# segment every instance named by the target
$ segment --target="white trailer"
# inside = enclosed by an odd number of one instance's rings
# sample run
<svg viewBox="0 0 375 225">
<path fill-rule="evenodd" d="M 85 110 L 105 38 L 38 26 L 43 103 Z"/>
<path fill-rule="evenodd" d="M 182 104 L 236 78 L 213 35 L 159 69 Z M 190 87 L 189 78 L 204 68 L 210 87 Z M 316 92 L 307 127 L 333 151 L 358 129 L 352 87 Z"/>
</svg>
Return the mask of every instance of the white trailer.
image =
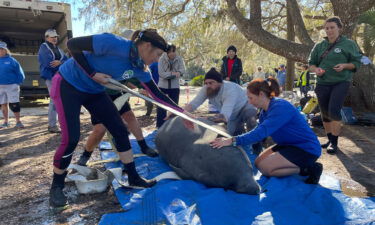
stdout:
<svg viewBox="0 0 375 225">
<path fill-rule="evenodd" d="M 21 96 L 27 98 L 47 97 L 48 95 L 44 80 L 40 79 L 39 69 L 39 65 L 37 57 L 39 47 L 44 41 L 44 34 L 47 29 L 55 29 L 59 35 L 59 47 L 66 51 L 66 43 L 72 36 L 71 11 L 70 5 L 65 3 L 30 0 L 0 0 L 0 40 L 5 41 L 8 45 L 13 57 L 15 57 L 20 63 L 25 72 L 25 80 L 21 87 Z"/>
</svg>

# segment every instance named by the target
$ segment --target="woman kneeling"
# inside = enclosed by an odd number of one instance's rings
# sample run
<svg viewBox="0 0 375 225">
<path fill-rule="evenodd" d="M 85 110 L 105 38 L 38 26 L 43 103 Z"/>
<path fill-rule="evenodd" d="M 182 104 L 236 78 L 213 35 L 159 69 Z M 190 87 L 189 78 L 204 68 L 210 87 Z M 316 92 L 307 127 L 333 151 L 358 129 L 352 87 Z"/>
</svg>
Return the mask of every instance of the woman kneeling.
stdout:
<svg viewBox="0 0 375 225">
<path fill-rule="evenodd" d="M 314 184 L 318 184 L 323 169 L 322 164 L 315 162 L 321 156 L 321 147 L 316 136 L 300 113 L 294 106 L 284 99 L 276 98 L 280 93 L 280 89 L 277 82 L 274 78 L 262 79 L 255 79 L 248 85 L 247 92 L 249 103 L 260 109 L 259 124 L 256 128 L 249 132 L 232 138 L 217 138 L 210 144 L 215 148 L 232 145 L 247 145 L 259 142 L 270 135 L 276 144 L 262 152 L 255 161 L 255 165 L 263 175 L 279 177 L 297 174 L 309 176 L 304 183 Z"/>
</svg>

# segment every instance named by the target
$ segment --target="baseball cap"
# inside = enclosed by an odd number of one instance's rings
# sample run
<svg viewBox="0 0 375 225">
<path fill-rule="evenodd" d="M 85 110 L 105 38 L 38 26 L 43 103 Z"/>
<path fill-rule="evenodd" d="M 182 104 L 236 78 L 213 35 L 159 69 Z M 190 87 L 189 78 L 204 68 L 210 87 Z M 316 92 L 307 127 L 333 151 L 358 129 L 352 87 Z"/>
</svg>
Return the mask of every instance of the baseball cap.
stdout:
<svg viewBox="0 0 375 225">
<path fill-rule="evenodd" d="M 59 36 L 56 31 L 55 29 L 48 29 L 45 33 L 45 37 L 59 37 Z"/>
<path fill-rule="evenodd" d="M 0 48 L 7 49 L 7 44 L 4 42 L 0 41 Z"/>
<path fill-rule="evenodd" d="M 283 68 L 286 66 L 283 64 L 281 64 L 280 67 Z"/>
<path fill-rule="evenodd" d="M 124 32 L 122 32 L 121 36 L 125 38 L 130 40 L 134 32 L 134 30 L 130 29 L 125 30 Z"/>
</svg>

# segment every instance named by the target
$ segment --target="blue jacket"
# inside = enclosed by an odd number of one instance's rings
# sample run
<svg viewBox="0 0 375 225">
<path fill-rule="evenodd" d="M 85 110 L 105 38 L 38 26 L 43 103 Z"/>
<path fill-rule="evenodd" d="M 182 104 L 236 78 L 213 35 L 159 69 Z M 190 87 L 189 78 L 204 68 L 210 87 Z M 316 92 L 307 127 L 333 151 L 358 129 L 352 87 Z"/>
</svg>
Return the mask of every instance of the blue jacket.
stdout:
<svg viewBox="0 0 375 225">
<path fill-rule="evenodd" d="M 89 64 L 95 71 L 110 75 L 114 80 L 127 80 L 133 78 L 133 77 L 144 83 L 151 81 L 152 79 L 150 71 L 146 71 L 133 65 L 130 59 L 130 50 L 134 46 L 132 41 L 123 38 L 109 33 L 102 33 L 104 34 L 93 35 L 93 52 L 83 52 Z M 73 58 L 69 58 L 59 69 L 59 72 L 66 81 L 80 91 L 93 94 L 100 93 L 106 89 L 100 84 L 96 82 L 77 64 Z"/>
<path fill-rule="evenodd" d="M 291 145 L 302 149 L 309 153 L 317 156 L 321 156 L 321 147 L 316 135 L 311 129 L 308 124 L 298 110 L 286 100 L 278 98 L 272 98 L 267 111 L 262 110 L 259 119 L 259 124 L 256 128 L 249 132 L 239 136 L 236 139 L 238 145 L 246 145 L 256 143 L 271 135 L 274 142 L 280 145 Z"/>
<path fill-rule="evenodd" d="M 149 67 L 150 71 L 151 69 L 152 77 L 153 79 L 156 84 L 158 84 L 159 79 L 158 66 L 158 62 L 156 62 L 152 63 Z"/>
<path fill-rule="evenodd" d="M 17 60 L 12 57 L 8 55 L 7 55 L 3 57 L 0 57 L 0 85 L 17 84 L 21 84 L 25 78 L 24 73 L 20 65 Z"/>
<path fill-rule="evenodd" d="M 39 50 L 38 54 L 38 58 L 40 65 L 40 74 L 43 79 L 47 80 L 51 80 L 54 75 L 59 69 L 61 65 L 54 68 L 50 66 L 50 62 L 54 61 L 55 60 L 60 60 L 63 64 L 68 58 L 60 48 L 58 48 L 59 51 L 61 55 L 61 57 L 56 59 L 56 57 L 52 50 L 45 41 L 40 47 Z"/>
</svg>

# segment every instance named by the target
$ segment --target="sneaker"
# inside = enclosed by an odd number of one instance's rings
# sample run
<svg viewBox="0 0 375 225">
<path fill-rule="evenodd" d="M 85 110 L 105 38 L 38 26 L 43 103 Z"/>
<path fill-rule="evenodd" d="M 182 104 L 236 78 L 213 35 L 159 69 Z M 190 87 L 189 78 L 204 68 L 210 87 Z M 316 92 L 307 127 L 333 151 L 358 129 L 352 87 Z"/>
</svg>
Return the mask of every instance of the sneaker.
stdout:
<svg viewBox="0 0 375 225">
<path fill-rule="evenodd" d="M 9 122 L 4 122 L 4 123 L 0 125 L 0 129 L 4 128 L 8 128 L 10 126 Z"/>
<path fill-rule="evenodd" d="M 68 205 L 67 198 L 64 194 L 63 192 L 63 188 L 61 187 L 51 187 L 49 195 L 50 195 L 49 202 L 50 206 L 54 208 L 64 207 Z"/>
<path fill-rule="evenodd" d="M 138 188 L 149 188 L 153 186 L 157 183 L 156 180 L 148 180 L 143 178 L 139 176 L 136 177 L 138 178 L 132 179 L 129 178 L 129 184 L 131 187 Z"/>
<path fill-rule="evenodd" d="M 323 170 L 323 165 L 320 163 L 314 163 L 314 165 L 308 168 L 308 174 L 309 176 L 305 181 L 306 184 L 318 184 Z"/>
<path fill-rule="evenodd" d="M 330 154 L 334 154 L 339 150 L 338 146 L 333 145 L 331 144 L 327 149 L 327 153 Z"/>
<path fill-rule="evenodd" d="M 83 166 L 87 166 L 87 163 L 90 158 L 90 156 L 87 156 L 82 154 L 79 159 L 77 163 L 78 165 Z"/>
<path fill-rule="evenodd" d="M 61 133 L 61 130 L 56 126 L 48 126 L 48 132 L 53 133 Z"/>
<path fill-rule="evenodd" d="M 143 153 L 150 157 L 156 157 L 158 156 L 158 152 L 156 150 L 149 147 L 145 148 L 147 149 L 141 149 L 142 153 Z"/>
<path fill-rule="evenodd" d="M 328 146 L 332 143 L 329 141 L 324 144 L 321 144 L 321 148 L 325 148 L 330 147 Z"/>
<path fill-rule="evenodd" d="M 26 127 L 21 123 L 23 122 L 17 122 L 15 126 L 17 128 L 22 129 Z"/>
</svg>

